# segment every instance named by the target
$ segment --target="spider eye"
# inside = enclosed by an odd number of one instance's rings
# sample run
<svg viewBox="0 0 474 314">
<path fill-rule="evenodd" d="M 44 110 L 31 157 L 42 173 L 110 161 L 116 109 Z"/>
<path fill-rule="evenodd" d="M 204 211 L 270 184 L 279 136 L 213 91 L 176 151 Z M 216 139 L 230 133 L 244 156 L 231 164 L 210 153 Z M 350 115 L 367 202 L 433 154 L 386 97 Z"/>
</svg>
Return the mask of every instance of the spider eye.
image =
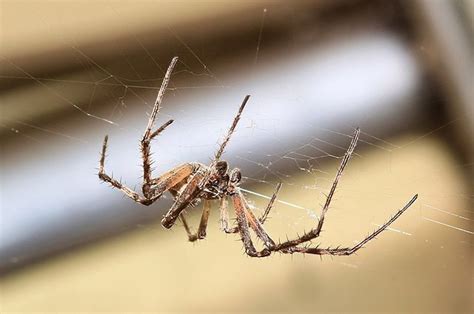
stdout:
<svg viewBox="0 0 474 314">
<path fill-rule="evenodd" d="M 242 177 L 240 170 L 241 169 L 236 168 L 234 169 L 233 169 L 230 175 L 230 181 L 234 184 L 236 184 L 240 182 Z"/>
<path fill-rule="evenodd" d="M 218 174 L 221 176 L 225 175 L 228 169 L 228 163 L 225 161 L 218 161 L 215 166 L 215 168 Z"/>
</svg>

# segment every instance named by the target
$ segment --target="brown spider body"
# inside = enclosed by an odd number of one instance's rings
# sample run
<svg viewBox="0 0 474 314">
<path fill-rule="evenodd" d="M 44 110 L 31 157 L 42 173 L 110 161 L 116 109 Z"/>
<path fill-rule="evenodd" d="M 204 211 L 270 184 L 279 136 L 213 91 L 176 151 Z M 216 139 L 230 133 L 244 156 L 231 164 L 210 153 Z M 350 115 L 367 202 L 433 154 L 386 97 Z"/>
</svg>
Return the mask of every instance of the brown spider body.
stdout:
<svg viewBox="0 0 474 314">
<path fill-rule="evenodd" d="M 227 161 L 219 161 L 208 166 L 195 162 L 182 165 L 176 168 L 180 169 L 187 168 L 192 168 L 192 171 L 182 180 L 173 185 L 168 184 L 168 191 L 173 195 L 175 202 L 171 210 L 163 218 L 161 222 L 164 228 L 171 228 L 174 224 L 180 213 L 189 206 L 195 207 L 203 200 L 215 200 L 224 198 L 233 194 L 241 178 L 240 170 L 236 168 L 229 172 Z M 152 186 L 152 190 L 158 188 Z M 182 201 L 177 200 L 182 199 Z"/>
<path fill-rule="evenodd" d="M 177 61 L 176 56 L 172 61 L 167 71 L 158 95 L 146 129 L 141 142 L 141 149 L 143 164 L 143 175 L 142 196 L 105 173 L 105 159 L 108 137 L 104 139 L 99 166 L 99 178 L 103 181 L 120 190 L 127 196 L 136 202 L 148 206 L 154 203 L 168 190 L 173 196 L 174 200 L 173 205 L 163 217 L 161 222 L 164 228 L 171 228 L 178 218 L 182 221 L 190 242 L 205 238 L 210 209 L 210 200 L 220 200 L 220 228 L 227 233 L 239 233 L 247 255 L 254 257 L 264 257 L 269 255 L 273 252 L 288 253 L 304 253 L 322 255 L 350 255 L 354 253 L 383 231 L 415 202 L 417 194 L 387 222 L 353 247 L 339 248 L 328 248 L 310 247 L 305 245 L 319 236 L 333 196 L 344 169 L 352 155 L 360 134 L 360 130 L 356 129 L 349 147 L 342 160 L 322 210 L 317 226 L 313 229 L 294 239 L 279 243 L 275 243 L 265 230 L 263 226 L 281 187 L 281 182 L 276 188 L 263 214 L 259 219 L 255 217 L 239 187 L 241 179 L 241 173 L 239 169 L 235 168 L 229 171 L 228 163 L 220 159 L 239 121 L 245 106 L 250 96 L 246 96 L 239 109 L 228 132 L 215 156 L 213 161 L 209 166 L 196 162 L 185 163 L 166 172 L 156 179 L 152 177 L 150 148 L 152 140 L 174 121 L 170 119 L 155 131 L 152 130 L 156 117 L 173 69 Z M 203 200 L 203 211 L 197 233 L 192 233 L 184 215 L 186 208 L 196 206 Z M 235 212 L 237 224 L 229 228 L 229 220 L 227 199 L 231 199 Z M 255 248 L 250 233 L 251 229 L 266 247 L 259 251 Z"/>
<path fill-rule="evenodd" d="M 219 161 L 218 165 L 214 165 L 207 166 L 200 163 L 192 163 L 194 170 L 190 176 L 169 190 L 175 196 L 179 195 L 182 188 L 190 181 L 192 176 L 197 176 L 202 179 L 206 178 L 206 181 L 203 181 L 199 189 L 200 193 L 198 197 L 201 199 L 216 200 L 228 195 L 228 190 L 230 182 L 230 174 L 228 171 L 228 164 L 224 161 Z M 238 168 L 232 171 L 239 172 Z"/>
</svg>

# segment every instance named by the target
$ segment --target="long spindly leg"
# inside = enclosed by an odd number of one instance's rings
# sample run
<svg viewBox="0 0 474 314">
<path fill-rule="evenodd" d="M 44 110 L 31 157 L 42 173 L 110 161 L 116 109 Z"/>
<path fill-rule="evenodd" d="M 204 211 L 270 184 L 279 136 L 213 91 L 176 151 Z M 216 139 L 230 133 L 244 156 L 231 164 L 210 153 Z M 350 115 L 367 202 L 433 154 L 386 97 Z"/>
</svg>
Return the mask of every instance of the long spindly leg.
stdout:
<svg viewBox="0 0 474 314">
<path fill-rule="evenodd" d="M 183 212 L 181 212 L 179 216 L 179 218 L 183 224 L 183 225 L 188 236 L 188 240 L 191 242 L 193 242 L 197 240 L 197 234 L 194 234 L 191 229 L 185 217 Z"/>
<path fill-rule="evenodd" d="M 160 197 L 163 193 L 191 175 L 194 170 L 193 164 L 184 164 L 173 169 L 165 173 L 160 177 L 151 181 L 156 187 L 152 188 L 152 198 L 139 196 L 137 193 L 105 173 L 105 157 L 107 148 L 108 136 L 105 136 L 102 148 L 98 175 L 101 180 L 110 184 L 114 187 L 119 189 L 127 196 L 136 202 L 146 205 L 150 205 Z"/>
<path fill-rule="evenodd" d="M 160 177 L 152 179 L 150 181 L 151 188 L 149 194 L 149 200 L 153 202 L 157 199 L 160 198 L 163 193 L 174 187 L 180 183 L 186 180 L 195 170 L 195 166 L 191 163 L 187 163 L 176 167 L 173 169 L 161 175 Z"/>
<path fill-rule="evenodd" d="M 230 229 L 229 224 L 228 206 L 226 198 L 222 198 L 220 205 L 220 228 L 226 233 L 239 233 L 238 226 L 231 227 Z M 263 226 L 271 210 L 283 183 L 278 183 L 278 184 L 263 214 L 258 220 Z"/>
<path fill-rule="evenodd" d="M 259 222 L 263 225 L 267 218 L 271 210 L 283 183 L 279 182 L 263 214 L 259 219 Z"/>
<path fill-rule="evenodd" d="M 297 247 L 288 247 L 281 250 L 281 252 L 286 253 L 295 253 L 293 252 L 321 255 L 350 255 L 354 253 L 364 246 L 367 243 L 373 239 L 383 231 L 396 220 L 415 202 L 418 197 L 417 194 L 412 197 L 412 199 L 401 209 L 389 220 L 383 225 L 371 234 L 354 246 L 349 248 L 325 248 Z"/>
<path fill-rule="evenodd" d="M 235 130 L 236 127 L 240 119 L 242 113 L 251 95 L 247 95 L 244 99 L 240 107 L 239 108 L 238 112 L 234 119 L 232 124 L 227 134 L 219 148 L 215 156 L 214 161 L 215 162 L 219 161 L 219 160 L 223 153 L 226 146 Z"/>
<path fill-rule="evenodd" d="M 204 200 L 203 205 L 203 210 L 198 230 L 196 233 L 192 233 L 191 229 L 188 224 L 183 212 L 180 213 L 179 217 L 182 222 L 185 229 L 187 233 L 189 241 L 193 242 L 199 239 L 203 239 L 206 237 L 206 233 L 207 225 L 209 217 L 210 209 L 211 205 L 209 200 Z"/>
<path fill-rule="evenodd" d="M 100 161 L 99 164 L 99 170 L 98 175 L 101 180 L 108 183 L 112 186 L 120 190 L 127 196 L 136 202 L 144 204 L 147 200 L 139 195 L 134 191 L 112 177 L 105 173 L 105 169 L 104 169 L 106 150 L 107 148 L 108 136 L 105 136 L 102 148 Z"/>
<path fill-rule="evenodd" d="M 246 254 L 252 257 L 264 257 L 270 255 L 271 253 L 270 249 L 265 248 L 261 251 L 257 251 L 252 242 L 249 230 L 249 225 L 245 211 L 242 203 L 237 195 L 233 195 L 232 197 L 236 214 L 238 229 L 240 233 L 242 241 L 244 245 Z"/>
<path fill-rule="evenodd" d="M 276 246 L 275 250 L 283 250 L 289 247 L 293 247 L 305 242 L 310 241 L 319 236 L 322 229 L 324 223 L 325 215 L 328 210 L 337 187 L 339 181 L 342 175 L 345 168 L 353 153 L 358 141 L 361 129 L 357 128 L 354 133 L 350 144 L 348 149 L 345 154 L 341 162 L 334 180 L 320 215 L 318 225 L 313 229 L 305 233 L 301 236 L 296 239 L 291 240 L 281 243 Z"/>
<path fill-rule="evenodd" d="M 142 156 L 143 168 L 143 183 L 142 190 L 145 197 L 150 198 L 152 194 L 152 170 L 151 166 L 153 162 L 152 163 L 151 156 L 151 140 L 160 133 L 168 126 L 173 122 L 173 120 L 169 120 L 154 132 L 151 134 L 146 132 L 140 144 Z"/>
<path fill-rule="evenodd" d="M 165 123 L 155 131 L 152 131 L 157 115 L 160 109 L 163 98 L 171 77 L 171 74 L 175 66 L 178 59 L 176 56 L 172 60 L 168 68 L 159 91 L 149 118 L 147 126 L 141 141 L 141 148 L 143 164 L 143 183 L 142 190 L 145 197 L 150 198 L 151 196 L 151 186 L 152 170 L 151 166 L 152 164 L 150 148 L 151 144 L 151 140 L 158 135 L 168 126 L 174 121 L 170 120 Z"/>
<path fill-rule="evenodd" d="M 206 237 L 206 233 L 209 216 L 210 212 L 211 204 L 209 200 L 204 200 L 203 205 L 203 210 L 197 234 L 199 239 L 203 239 Z"/>
<path fill-rule="evenodd" d="M 275 247 L 275 243 L 270 237 L 264 229 L 262 225 L 250 209 L 241 191 L 237 189 L 237 192 L 232 197 L 235 209 L 242 208 L 245 214 L 248 224 L 253 230 L 256 234 L 258 238 L 262 240 L 267 248 L 271 250 Z"/>
<path fill-rule="evenodd" d="M 231 233 L 238 233 L 239 231 L 238 225 L 231 228 L 229 226 L 229 221 L 228 204 L 227 199 L 228 198 L 224 197 L 220 199 L 220 220 L 219 218 L 220 225 L 220 229 L 226 233 L 230 234 Z"/>
<path fill-rule="evenodd" d="M 204 172 L 205 171 L 196 170 L 196 172 L 192 175 L 190 179 L 184 186 L 182 190 L 176 197 L 174 202 L 171 208 L 165 215 L 161 221 L 162 226 L 168 229 L 172 227 L 182 211 L 191 204 L 202 191 L 203 185 L 207 177 Z"/>
</svg>

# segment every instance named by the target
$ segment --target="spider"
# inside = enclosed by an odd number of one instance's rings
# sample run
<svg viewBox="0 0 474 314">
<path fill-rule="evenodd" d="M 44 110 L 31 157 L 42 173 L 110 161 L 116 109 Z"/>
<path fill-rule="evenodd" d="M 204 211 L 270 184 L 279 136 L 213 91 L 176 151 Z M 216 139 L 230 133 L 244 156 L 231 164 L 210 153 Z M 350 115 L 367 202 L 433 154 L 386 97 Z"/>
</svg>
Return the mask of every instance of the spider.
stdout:
<svg viewBox="0 0 474 314">
<path fill-rule="evenodd" d="M 152 131 L 166 89 L 178 58 L 174 56 L 168 68 L 159 91 L 145 131 L 141 141 L 141 151 L 143 163 L 143 183 L 142 188 L 143 196 L 123 184 L 105 173 L 104 167 L 108 136 L 104 140 L 101 153 L 98 176 L 103 181 L 118 189 L 135 202 L 148 206 L 155 202 L 167 191 L 171 193 L 174 199 L 173 205 L 163 217 L 161 223 L 164 228 L 170 229 L 178 218 L 182 221 L 190 242 L 205 238 L 208 219 L 211 207 L 210 200 L 220 200 L 220 228 L 227 233 L 239 233 L 244 246 L 246 254 L 252 257 L 268 257 L 272 252 L 289 253 L 304 253 L 320 255 L 350 255 L 354 253 L 383 231 L 408 209 L 417 199 L 418 195 L 414 195 L 410 201 L 383 225 L 353 247 L 324 248 L 307 246 L 309 242 L 320 235 L 327 212 L 339 181 L 346 166 L 353 153 L 359 137 L 360 131 L 358 127 L 355 131 L 350 144 L 341 162 L 321 212 L 317 226 L 313 229 L 294 239 L 277 243 L 268 235 L 263 226 L 283 184 L 278 184 L 262 216 L 257 218 L 250 208 L 239 186 L 242 177 L 241 171 L 237 168 L 230 170 L 227 162 L 220 159 L 238 123 L 250 96 L 245 97 L 231 126 L 223 140 L 213 160 L 209 166 L 196 162 L 191 162 L 180 165 L 156 178 L 152 177 L 150 144 L 152 140 L 168 127 L 174 120 L 169 120 L 154 131 Z M 202 199 L 203 209 L 199 226 L 196 233 L 192 233 L 184 215 L 184 209 L 197 205 Z M 237 225 L 231 227 L 229 222 L 228 205 L 228 197 L 232 201 L 235 212 Z M 251 238 L 250 229 L 254 232 L 259 239 L 263 241 L 264 248 L 260 250 L 256 249 Z"/>
</svg>

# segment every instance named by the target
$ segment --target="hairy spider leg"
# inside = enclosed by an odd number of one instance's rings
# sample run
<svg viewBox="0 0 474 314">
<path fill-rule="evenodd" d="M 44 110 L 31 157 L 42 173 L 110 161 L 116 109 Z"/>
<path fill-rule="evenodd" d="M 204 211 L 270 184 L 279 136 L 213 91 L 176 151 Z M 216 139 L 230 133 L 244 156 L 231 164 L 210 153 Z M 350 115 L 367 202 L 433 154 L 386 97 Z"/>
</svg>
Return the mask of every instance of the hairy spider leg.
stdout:
<svg viewBox="0 0 474 314">
<path fill-rule="evenodd" d="M 209 216 L 210 214 L 211 204 L 209 200 L 204 200 L 203 205 L 203 210 L 197 234 L 199 239 L 203 239 L 206 237 L 206 233 Z"/>
<path fill-rule="evenodd" d="M 389 220 L 383 225 L 371 234 L 354 246 L 350 248 L 322 248 L 296 247 L 292 247 L 281 249 L 281 252 L 290 254 L 295 252 L 300 253 L 304 253 L 320 255 L 351 255 L 357 251 L 383 231 L 398 218 L 415 202 L 418 197 L 418 193 L 412 197 L 412 199 L 401 209 Z"/>
<path fill-rule="evenodd" d="M 220 220 L 219 218 L 220 225 L 220 229 L 226 233 L 230 234 L 239 232 L 238 225 L 231 228 L 229 226 L 229 222 L 228 205 L 227 198 L 223 197 L 220 202 Z M 278 184 L 265 210 L 263 215 L 258 219 L 261 224 L 264 224 L 271 210 L 283 183 L 278 183 Z"/>
<path fill-rule="evenodd" d="M 357 144 L 359 137 L 361 129 L 357 128 L 354 133 L 350 144 L 341 162 L 334 180 L 329 193 L 326 198 L 326 201 L 324 205 L 320 215 L 318 224 L 315 228 L 299 237 L 293 240 L 289 240 L 279 244 L 275 248 L 275 250 L 283 250 L 289 247 L 292 247 L 311 240 L 318 237 L 320 234 L 324 223 L 325 215 L 328 210 L 340 179 L 346 166 L 352 155 Z"/>
<path fill-rule="evenodd" d="M 416 200 L 419 195 L 416 195 L 400 210 L 387 222 L 355 246 L 350 248 L 327 248 L 323 249 L 319 248 L 302 247 L 298 247 L 299 244 L 309 241 L 319 236 L 324 222 L 324 217 L 328 209 L 340 178 L 355 148 L 361 131 L 357 128 L 354 134 L 349 147 L 342 160 L 330 191 L 328 195 L 319 220 L 317 227 L 311 231 L 296 239 L 288 241 L 275 245 L 273 241 L 265 231 L 259 221 L 255 217 L 249 208 L 241 192 L 237 191 L 232 197 L 237 216 L 238 226 L 237 230 L 240 232 L 245 248 L 247 255 L 254 257 L 263 257 L 267 256 L 273 251 L 279 251 L 283 253 L 304 253 L 322 255 L 350 255 L 354 253 L 383 231 L 409 208 Z M 255 248 L 250 237 L 249 225 L 257 235 L 265 244 L 266 248 L 259 252 Z M 268 214 L 267 212 L 276 198 L 276 194 L 280 188 L 279 184 L 264 214 L 260 220 L 264 220 Z M 225 217 L 225 208 L 221 209 L 222 217 Z M 227 221 L 223 218 L 223 226 L 227 226 Z"/>
<path fill-rule="evenodd" d="M 106 150 L 107 148 L 108 136 L 106 135 L 103 143 L 99 165 L 99 170 L 98 175 L 101 180 L 108 183 L 112 186 L 120 190 L 127 196 L 136 202 L 144 204 L 147 200 L 139 195 L 134 191 L 112 177 L 106 174 L 104 169 Z"/>
<path fill-rule="evenodd" d="M 216 154 L 214 159 L 214 163 L 220 160 L 220 158 L 222 155 L 226 146 L 235 130 L 236 127 L 240 119 L 242 113 L 250 97 L 250 95 L 246 95 L 242 103 L 239 108 L 238 112 L 234 119 L 232 124 L 228 132 L 219 148 L 219 149 Z"/>
<path fill-rule="evenodd" d="M 249 223 L 247 219 L 246 211 L 243 204 L 241 195 L 237 194 L 232 195 L 232 198 L 237 220 L 238 227 L 241 237 L 242 242 L 243 242 L 246 254 L 252 257 L 264 257 L 270 255 L 271 251 L 267 248 L 265 248 L 261 251 L 257 251 L 251 239 L 249 228 Z"/>
<path fill-rule="evenodd" d="M 263 215 L 259 218 L 260 223 L 263 225 L 267 218 L 271 210 L 279 192 L 282 186 L 282 184 L 283 183 L 279 182 L 265 210 Z"/>
<path fill-rule="evenodd" d="M 151 184 L 156 185 L 152 191 L 151 197 L 143 197 L 131 189 L 107 174 L 105 172 L 105 158 L 108 140 L 108 136 L 105 136 L 102 148 L 98 175 L 101 180 L 110 184 L 114 187 L 117 188 L 134 201 L 148 206 L 160 198 L 163 193 L 180 183 L 192 174 L 194 170 L 194 165 L 189 163 L 181 165 L 165 173 L 158 178 L 151 181 Z"/>
<path fill-rule="evenodd" d="M 240 232 L 248 255 L 254 257 L 263 257 L 268 256 L 271 252 L 276 251 L 289 254 L 296 253 L 304 253 L 320 255 L 350 255 L 354 253 L 382 232 L 405 212 L 418 198 L 418 194 L 414 195 L 411 200 L 390 219 L 383 225 L 353 247 L 347 248 L 324 248 L 298 247 L 299 244 L 312 240 L 319 235 L 323 224 L 324 216 L 328 209 L 341 175 L 351 156 L 357 143 L 360 132 L 357 128 L 350 145 L 342 161 L 333 184 L 322 211 L 321 217 L 317 227 L 311 231 L 296 239 L 284 242 L 272 247 L 268 247 L 265 237 L 272 241 L 270 237 L 266 234 L 261 233 L 265 231 L 257 225 L 257 221 L 248 208 L 246 210 L 245 200 L 241 194 L 236 193 L 233 197 L 234 205 L 238 219 L 238 228 Z M 250 222 L 250 226 L 265 243 L 267 248 L 259 252 L 256 251 L 251 240 L 248 228 Z"/>
<path fill-rule="evenodd" d="M 195 171 L 196 166 L 192 163 L 186 163 L 181 165 L 180 165 L 167 172 L 166 172 L 157 178 L 151 179 L 150 183 L 151 189 L 149 194 L 150 196 L 150 200 L 154 201 L 162 196 L 163 193 L 173 188 L 186 181 Z"/>
<path fill-rule="evenodd" d="M 170 120 L 165 123 L 153 133 L 149 133 L 146 137 L 144 136 L 140 143 L 142 156 L 143 166 L 143 180 L 142 191 L 145 197 L 150 198 L 152 195 L 152 170 L 151 166 L 152 164 L 150 147 L 151 149 L 151 140 L 160 133 L 174 121 Z"/>
<path fill-rule="evenodd" d="M 193 242 L 199 239 L 204 239 L 206 235 L 207 222 L 209 217 L 210 207 L 210 201 L 204 199 L 203 210 L 199 227 L 197 233 L 192 233 L 183 212 L 181 212 L 179 217 L 183 223 L 183 225 L 188 235 L 189 241 Z M 220 227 L 224 232 L 229 233 L 238 233 L 239 231 L 238 225 L 233 227 L 234 228 L 229 228 L 229 222 L 228 209 L 227 198 L 223 197 L 220 201 Z M 259 221 L 262 225 L 264 223 L 271 209 L 279 191 L 282 185 L 283 184 L 279 183 L 269 202 L 265 211 L 263 215 L 259 219 Z M 254 220 L 256 218 L 252 215 Z"/>
<path fill-rule="evenodd" d="M 264 229 L 262 225 L 250 209 L 248 204 L 241 191 L 238 189 L 237 193 L 232 196 L 233 200 L 234 207 L 239 207 L 243 208 L 247 221 L 249 225 L 255 233 L 259 239 L 261 239 L 266 247 L 271 250 L 275 247 L 275 243 L 270 237 Z"/>
<path fill-rule="evenodd" d="M 165 215 L 161 221 L 162 226 L 168 229 L 172 227 L 182 211 L 192 203 L 198 196 L 202 192 L 204 185 L 207 180 L 207 169 L 199 167 L 195 169 L 188 182 L 183 185 L 182 189 L 175 198 L 175 201 L 169 211 Z"/>
<path fill-rule="evenodd" d="M 243 196 L 240 191 L 237 193 L 237 197 L 233 197 L 234 207 L 242 207 L 245 213 L 247 219 L 247 223 L 254 231 L 257 235 L 265 244 L 265 246 L 273 251 L 284 250 L 289 247 L 292 247 L 311 240 L 319 236 L 324 222 L 324 217 L 328 209 L 333 196 L 340 178 L 354 150 L 358 140 L 360 132 L 357 128 L 352 139 L 351 143 L 342 160 L 334 181 L 323 208 L 318 225 L 316 228 L 296 239 L 287 241 L 276 245 L 274 242 L 265 231 L 259 221 L 255 217 L 248 207 Z M 276 198 L 276 192 L 270 201 L 269 204 L 270 209 L 267 208 L 261 219 L 264 221 L 268 215 L 272 205 Z M 235 231 L 235 227 L 234 229 L 223 230 L 226 231 Z M 277 193 L 282 185 L 281 184 L 277 188 Z"/>
<path fill-rule="evenodd" d="M 200 222 L 197 233 L 192 233 L 192 232 L 187 221 L 183 212 L 180 213 L 179 217 L 183 224 L 188 236 L 188 241 L 193 242 L 199 239 L 204 239 L 206 236 L 206 232 L 210 211 L 211 205 L 209 200 L 204 200 L 203 203 L 203 209 Z"/>
<path fill-rule="evenodd" d="M 152 132 L 152 129 L 161 106 L 166 90 L 171 78 L 171 74 L 179 58 L 174 57 L 171 62 L 167 70 L 156 99 L 151 113 L 149 118 L 148 123 L 141 141 L 141 149 L 143 164 L 143 184 L 142 189 L 143 193 L 146 198 L 150 198 L 151 196 L 152 164 L 150 147 L 151 145 L 151 140 L 158 135 L 168 126 L 174 121 L 170 120 L 165 123 L 159 128 L 156 131 Z"/>
<path fill-rule="evenodd" d="M 207 172 L 201 176 L 196 174 L 194 176 L 184 187 L 184 189 L 181 194 L 175 196 L 175 202 L 172 207 L 164 217 L 162 220 L 162 225 L 167 228 L 171 228 L 179 216 L 182 221 L 185 229 L 188 235 L 188 240 L 193 241 L 205 238 L 208 218 L 210 209 L 210 204 L 205 200 L 199 228 L 196 234 L 192 233 L 184 215 L 182 212 L 202 190 L 203 186 L 208 179 L 211 172 Z M 215 163 L 219 160 L 239 121 L 242 113 L 251 95 L 247 95 L 240 106 L 237 114 L 234 118 L 233 122 L 217 152 L 213 163 Z M 225 201 L 225 197 L 220 199 Z M 222 212 L 222 205 L 221 207 L 221 214 Z"/>
<path fill-rule="evenodd" d="M 229 221 L 228 204 L 227 197 L 223 197 L 220 201 L 220 216 L 219 220 L 220 228 L 223 231 L 228 234 L 235 233 L 239 232 L 238 226 L 235 226 L 231 228 L 229 226 Z"/>
<path fill-rule="evenodd" d="M 100 179 L 121 190 L 127 196 L 135 201 L 145 205 L 150 205 L 162 196 L 162 194 L 185 180 L 194 172 L 195 168 L 193 164 L 189 163 L 181 165 L 163 174 L 158 178 L 152 179 L 151 166 L 152 165 L 150 148 L 151 140 L 157 136 L 173 122 L 173 119 L 166 122 L 156 130 L 152 132 L 153 126 L 161 105 L 165 92 L 170 80 L 172 72 L 179 58 L 175 57 L 171 62 L 166 73 L 159 91 L 151 114 L 149 119 L 148 124 L 141 141 L 141 148 L 143 163 L 143 184 L 142 189 L 144 196 L 143 198 L 131 189 L 125 186 L 105 173 L 104 167 L 108 136 L 105 137 L 100 161 L 99 172 Z"/>
</svg>

